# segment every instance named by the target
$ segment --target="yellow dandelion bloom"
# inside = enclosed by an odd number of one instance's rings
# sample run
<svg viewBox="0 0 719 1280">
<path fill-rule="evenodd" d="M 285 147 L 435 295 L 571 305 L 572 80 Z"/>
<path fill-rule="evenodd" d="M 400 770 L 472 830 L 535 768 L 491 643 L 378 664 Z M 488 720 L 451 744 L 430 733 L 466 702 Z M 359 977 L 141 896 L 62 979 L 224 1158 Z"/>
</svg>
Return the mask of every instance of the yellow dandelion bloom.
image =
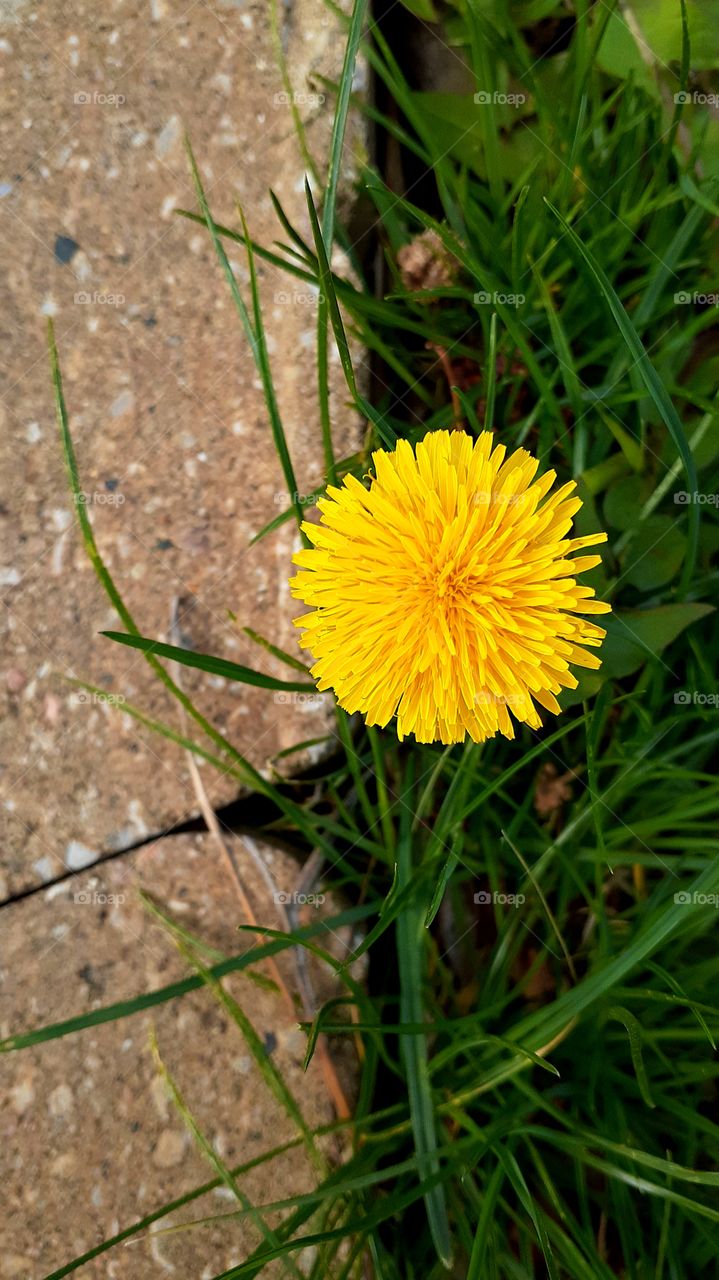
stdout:
<svg viewBox="0 0 719 1280">
<path fill-rule="evenodd" d="M 607 539 L 604 532 L 577 539 L 566 537 L 580 504 L 573 480 L 548 496 L 557 475 L 551 471 L 534 481 L 539 462 L 522 448 L 510 454 L 485 431 L 476 441 L 463 431 L 428 433 L 414 451 L 408 441 L 399 441 L 395 450 L 373 453 L 375 477 L 368 488 L 350 475 L 318 502 L 322 523 L 302 526 L 313 545 L 293 556 L 301 571 L 291 580 L 292 593 L 314 611 L 294 620 L 304 630 L 300 642 L 315 658 L 312 674 L 321 690 L 332 689 L 345 711 L 362 713 L 369 725 L 386 725 L 396 713 L 399 739 L 412 732 L 420 742 L 482 741 L 498 732 L 514 737 L 513 718 L 537 729 L 542 725 L 535 703 L 556 714 L 561 710 L 555 695 L 578 684 L 569 664 L 597 669 L 600 659 L 579 646 L 598 647 L 606 632 L 580 615 L 605 613 L 610 606 L 595 599 L 593 589 L 576 583 L 576 575 L 600 563 L 600 556 L 576 554 Z"/>
</svg>

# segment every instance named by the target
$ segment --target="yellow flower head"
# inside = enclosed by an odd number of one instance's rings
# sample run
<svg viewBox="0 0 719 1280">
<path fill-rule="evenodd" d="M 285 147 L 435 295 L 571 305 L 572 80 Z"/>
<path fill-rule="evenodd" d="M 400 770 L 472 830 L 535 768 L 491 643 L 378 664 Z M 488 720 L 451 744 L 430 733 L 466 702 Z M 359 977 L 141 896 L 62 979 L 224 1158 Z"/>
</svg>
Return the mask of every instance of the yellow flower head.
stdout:
<svg viewBox="0 0 719 1280">
<path fill-rule="evenodd" d="M 537 729 L 542 724 L 535 703 L 558 714 L 557 693 L 578 684 L 568 664 L 597 668 L 600 660 L 578 645 L 599 646 L 605 630 L 577 615 L 605 613 L 610 606 L 595 599 L 593 588 L 576 584 L 575 576 L 597 564 L 601 557 L 576 555 L 583 548 L 606 540 L 605 532 L 578 539 L 565 537 L 581 504 L 572 481 L 546 497 L 557 476 L 551 471 L 535 482 L 538 461 L 522 448 L 509 455 L 486 431 L 475 441 L 463 431 L 427 433 L 415 450 L 402 439 L 393 452 L 381 450 L 373 454 L 375 477 L 367 489 L 351 475 L 319 501 L 321 523 L 302 526 L 313 545 L 293 557 L 301 571 L 291 581 L 292 593 L 314 611 L 295 620 L 304 630 L 300 643 L 314 654 L 313 674 L 321 691 L 332 688 L 345 711 L 363 713 L 368 724 L 386 725 L 396 712 L 398 736 L 413 733 L 420 742 L 482 741 L 498 732 L 514 737 L 512 717 Z"/>
</svg>

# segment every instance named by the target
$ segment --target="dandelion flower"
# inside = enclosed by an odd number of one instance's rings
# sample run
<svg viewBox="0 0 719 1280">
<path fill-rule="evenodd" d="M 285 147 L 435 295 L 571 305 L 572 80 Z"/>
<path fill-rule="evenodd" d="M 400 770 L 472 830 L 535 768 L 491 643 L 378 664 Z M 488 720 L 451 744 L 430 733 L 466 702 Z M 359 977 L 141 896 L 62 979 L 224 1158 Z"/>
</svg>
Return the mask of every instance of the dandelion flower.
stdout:
<svg viewBox="0 0 719 1280">
<path fill-rule="evenodd" d="M 594 598 L 594 589 L 577 583 L 576 576 L 600 563 L 600 556 L 577 553 L 606 540 L 606 533 L 566 537 L 580 504 L 573 480 L 548 495 L 557 475 L 551 471 L 535 481 L 539 462 L 522 448 L 510 454 L 486 431 L 475 441 L 463 431 L 429 432 L 414 450 L 402 439 L 394 450 L 373 453 L 374 473 L 369 489 L 350 475 L 318 501 L 322 522 L 302 525 L 312 545 L 293 556 L 301 571 L 291 580 L 292 593 L 313 610 L 294 621 L 304 630 L 299 643 L 313 654 L 312 674 L 321 690 L 332 689 L 346 712 L 362 712 L 368 725 L 386 726 L 396 714 L 399 739 L 411 733 L 421 742 L 483 741 L 498 732 L 514 737 L 513 719 L 536 729 L 542 725 L 536 704 L 556 714 L 561 710 L 555 695 L 578 684 L 569 666 L 600 667 L 599 658 L 585 649 L 600 646 L 605 630 L 580 615 L 605 613 L 610 606 Z"/>
</svg>

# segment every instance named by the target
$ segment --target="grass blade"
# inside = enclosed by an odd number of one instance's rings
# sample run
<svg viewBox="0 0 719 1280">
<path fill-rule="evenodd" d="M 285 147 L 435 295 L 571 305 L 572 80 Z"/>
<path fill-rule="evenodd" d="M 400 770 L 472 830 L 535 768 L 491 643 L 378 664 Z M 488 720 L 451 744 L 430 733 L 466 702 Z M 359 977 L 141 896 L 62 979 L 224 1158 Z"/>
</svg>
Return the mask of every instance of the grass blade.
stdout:
<svg viewBox="0 0 719 1280">
<path fill-rule="evenodd" d="M 263 1042 L 246 1013 L 237 1000 L 226 991 L 213 969 L 204 965 L 195 951 L 180 940 L 176 939 L 178 950 L 195 970 L 203 985 L 207 986 L 232 1020 L 238 1026 L 259 1071 L 268 1088 L 296 1126 L 303 1139 L 311 1161 L 320 1172 L 325 1170 L 324 1160 L 316 1144 L 314 1136 L 306 1122 L 298 1105 L 276 1065 L 266 1051 Z"/>
<path fill-rule="evenodd" d="M 67 413 L 52 319 L 48 318 L 48 338 L 52 377 L 63 451 L 84 547 L 99 581 L 120 618 L 131 635 L 139 637 L 140 633 L 115 584 L 98 550 L 80 484 L 79 473 Z M 164 685 L 213 742 L 231 757 L 247 777 L 255 778 L 260 776 L 237 750 L 195 707 L 192 701 L 175 682 L 152 653 L 146 653 L 146 660 Z"/>
<path fill-rule="evenodd" d="M 276 1234 L 268 1225 L 263 1215 L 252 1203 L 239 1186 L 236 1176 L 226 1165 L 197 1122 L 175 1080 L 161 1057 L 158 1043 L 154 1031 L 151 1037 L 151 1049 L 158 1072 L 185 1126 L 201 1152 L 214 1170 L 217 1177 L 234 1196 L 269 1246 L 277 1247 L 280 1242 Z M 283 1264 L 288 1273 L 301 1280 L 301 1275 L 291 1258 L 284 1258 Z"/>
<path fill-rule="evenodd" d="M 201 976 L 193 975 L 149 992 L 71 1017 L 60 1022 L 48 1024 L 31 1031 L 14 1034 L 0 1041 L 0 1053 L 14 1052 L 109 1022 L 117 1021 L 162 1004 L 202 988 L 204 980 Z M 208 971 L 211 978 L 217 980 L 233 972 L 239 972 L 261 962 L 291 946 L 297 945 L 298 939 L 312 937 L 365 919 L 375 910 L 371 905 L 362 904 L 346 910 L 330 920 L 316 923 L 272 941 L 261 947 L 254 947 L 211 967 Z"/>
<path fill-rule="evenodd" d="M 254 328 L 233 271 L 211 214 L 190 141 L 186 134 L 185 143 L 198 202 L 216 254 L 227 281 L 256 365 L 262 381 L 274 441 L 299 528 L 303 522 L 303 510 L 298 498 L 298 487 L 274 391 L 259 301 L 253 250 L 243 215 L 241 211 L 244 244 L 247 252 L 253 306 Z"/>
<path fill-rule="evenodd" d="M 424 1036 L 405 1035 L 400 1038 L 407 1079 L 408 1093 L 416 1151 L 423 1167 L 432 1175 L 439 1175 L 434 1107 L 428 1065 L 427 1043 Z M 402 1023 L 421 1023 L 424 1015 L 423 981 L 424 933 L 426 911 L 417 903 L 409 902 L 403 908 L 397 920 L 397 949 L 400 983 L 400 1009 Z M 448 1270 L 452 1264 L 452 1248 L 443 1180 L 439 1180 L 425 1194 L 424 1200 L 433 1241 L 440 1261 Z M 402 819 L 398 850 L 398 885 L 401 892 L 409 886 L 412 874 L 410 816 L 410 806 L 406 802 L 402 809 Z M 412 771 L 410 767 L 407 790 L 411 787 Z"/>
<path fill-rule="evenodd" d="M 264 674 L 255 670 L 218 657 L 153 640 L 137 635 L 108 631 L 100 633 L 113 641 L 145 653 L 168 659 L 188 667 L 201 670 L 226 679 L 265 689 L 301 692 L 316 692 L 316 686 L 313 682 L 285 681 Z"/>
<path fill-rule="evenodd" d="M 662 419 L 683 461 L 689 493 L 696 494 L 698 486 L 696 468 L 681 422 L 664 386 L 649 359 L 646 350 L 616 292 L 601 266 L 559 211 L 545 197 L 545 202 L 562 227 L 578 257 L 584 262 L 605 300 L 642 380 Z M 686 594 L 694 571 L 698 550 L 700 507 L 696 501 L 691 501 L 688 512 L 688 544 L 679 587 L 680 594 Z"/>
<path fill-rule="evenodd" d="M 330 252 L 333 244 L 338 183 L 341 175 L 342 156 L 354 73 L 367 10 L 367 0 L 355 0 L 350 21 L 333 122 L 328 173 L 322 212 L 322 233 L 325 244 Z"/>
<path fill-rule="evenodd" d="M 338 304 L 334 283 L 328 260 L 326 248 L 309 185 L 306 181 L 305 189 L 310 219 L 317 251 L 320 293 L 326 304 L 334 335 L 341 364 L 349 390 L 358 408 L 373 424 L 384 443 L 390 448 L 394 448 L 396 441 L 396 435 L 381 416 L 359 391 L 356 382 L 348 343 Z"/>
</svg>

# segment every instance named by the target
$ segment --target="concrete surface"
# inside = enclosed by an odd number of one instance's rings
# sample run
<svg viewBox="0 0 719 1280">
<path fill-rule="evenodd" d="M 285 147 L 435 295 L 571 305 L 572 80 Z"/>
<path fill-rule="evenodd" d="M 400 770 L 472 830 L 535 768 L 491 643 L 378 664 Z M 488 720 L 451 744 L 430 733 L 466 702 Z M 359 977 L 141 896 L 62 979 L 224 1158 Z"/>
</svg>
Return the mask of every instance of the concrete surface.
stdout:
<svg viewBox="0 0 719 1280">
<path fill-rule="evenodd" d="M 154 1028 L 161 1055 L 204 1134 L 227 1165 L 238 1165 L 294 1138 L 295 1127 L 267 1087 L 241 1033 L 206 987 L 149 1010 L 32 1048 L 0 1055 L 3 1211 L 0 1229 L 0 1275 L 37 1280 L 173 1199 L 212 1179 L 215 1171 L 195 1147 L 158 1074 L 150 1048 L 150 1031 Z M 209 836 L 181 836 L 162 840 L 3 909 L 2 1036 L 45 1025 L 162 987 L 191 973 L 168 933 L 141 904 L 138 889 L 144 888 L 177 925 L 229 956 L 253 944 L 236 926 L 244 921 L 232 879 Z M 144 1232 L 76 1271 L 81 1280 L 152 1280 L 170 1275 L 189 1280 L 213 1276 L 243 1258 L 259 1236 L 246 1222 L 228 1219 L 218 1224 L 165 1236 Z M 303 1074 L 305 1039 L 277 993 L 251 980 L 245 971 L 225 979 L 312 1126 L 333 1121 L 334 1113 L 317 1057 Z M 316 1176 L 301 1146 L 242 1176 L 241 1189 L 255 1204 L 268 1203 L 313 1187 Z M 258 924 L 282 928 L 282 919 L 267 887 L 238 840 L 234 844 Z M 238 1206 L 226 1187 L 208 1194 L 155 1225 L 155 1229 L 231 1211 Z M 293 893 L 299 870 L 289 859 L 262 847 L 273 884 L 280 892 Z M 350 1100 L 354 1064 L 350 1045 L 341 1055 L 333 1042 L 333 1061 Z M 310 962 L 310 976 L 318 1001 L 337 993 L 333 978 Z M 277 963 L 291 994 L 299 990 L 292 955 L 286 952 Z M 351 943 L 348 932 L 321 937 L 339 957 Z M 325 1157 L 334 1162 L 343 1154 L 337 1138 L 321 1140 Z M 334 908 L 327 903 L 303 907 L 303 923 Z"/>
<path fill-rule="evenodd" d="M 254 238 L 268 245 L 282 234 L 269 203 L 269 185 L 306 232 L 302 163 L 271 37 L 268 5 L 220 0 L 177 5 L 161 0 L 109 3 L 7 0 L 0 7 L 0 227 L 0 340 L 6 375 L 0 406 L 0 588 L 3 606 L 0 676 L 0 780 L 3 821 L 0 861 L 0 901 L 183 819 L 197 809 L 183 753 L 122 714 L 123 697 L 179 728 L 177 713 L 140 656 L 97 635 L 117 622 L 80 544 L 58 440 L 45 344 L 46 315 L 54 315 L 68 404 L 86 499 L 99 547 L 143 634 L 166 637 L 172 600 L 179 596 L 181 626 L 190 643 L 281 676 L 289 673 L 241 634 L 246 624 L 296 650 L 287 585 L 294 539 L 290 524 L 251 549 L 250 537 L 289 503 L 273 449 L 262 392 L 227 289 L 205 231 L 172 214 L 175 207 L 194 205 L 181 131 L 188 126 L 215 216 L 237 226 L 236 199 L 241 199 Z M 313 386 L 315 302 L 312 292 L 273 268 L 259 269 L 277 390 L 302 492 L 312 492 L 322 474 L 322 454 Z M 202 677 L 185 680 L 203 710 L 260 768 L 279 750 L 322 733 L 327 720 L 323 700 L 277 700 L 272 693 Z M 325 167 L 332 110 L 315 77 L 338 77 L 344 46 L 341 30 L 321 0 L 278 4 L 295 99 L 319 168 Z M 207 789 L 214 805 L 231 798 L 236 784 L 204 768 Z M 105 698 L 80 698 L 64 680 L 73 675 L 108 690 Z M 347 413 L 338 448 L 355 443 L 359 426 Z M 248 279 L 243 253 L 230 254 L 244 287 Z M 355 123 L 347 149 L 347 170 L 361 135 Z M 347 395 L 337 369 L 337 419 Z"/>
</svg>

